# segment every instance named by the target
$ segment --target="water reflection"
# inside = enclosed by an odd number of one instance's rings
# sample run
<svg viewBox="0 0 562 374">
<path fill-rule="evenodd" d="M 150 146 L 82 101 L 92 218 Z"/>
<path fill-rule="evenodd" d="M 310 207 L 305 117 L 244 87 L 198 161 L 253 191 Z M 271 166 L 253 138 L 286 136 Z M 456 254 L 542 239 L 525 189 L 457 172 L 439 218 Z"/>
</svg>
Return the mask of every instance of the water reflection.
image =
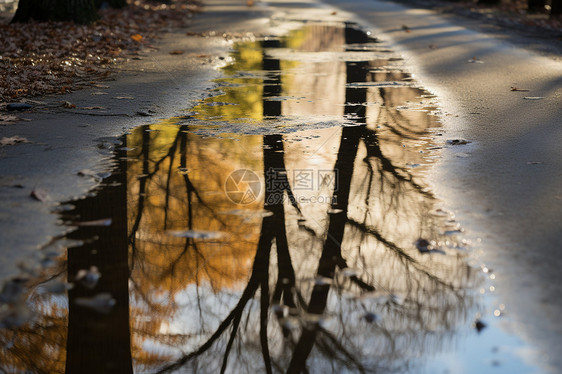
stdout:
<svg viewBox="0 0 562 374">
<path fill-rule="evenodd" d="M 442 351 L 476 305 L 471 292 L 475 279 L 453 237 L 446 232 L 449 222 L 423 180 L 437 153 L 431 137 L 439 128 L 429 97 L 396 68 L 396 59 L 371 39 L 349 25 L 309 24 L 282 39 L 236 43 L 232 63 L 225 70 L 227 77 L 217 82 L 220 91 L 194 108 L 191 115 L 137 128 L 125 137 L 116 155 L 116 170 L 94 196 L 74 202 L 75 208 L 64 216 L 79 228 L 68 237 L 83 243 L 58 259 L 58 265 L 39 281 L 64 281 L 64 274 L 73 285 L 66 298 L 38 290 L 34 294 L 36 318 L 33 326 L 0 332 L 7 348 L 2 351 L 5 371 L 92 372 L 239 372 L 416 372 L 423 357 Z M 418 238 L 428 240 L 435 251 L 422 254 L 415 245 Z M 80 281 L 89 272 L 94 273 L 95 283 Z"/>
</svg>

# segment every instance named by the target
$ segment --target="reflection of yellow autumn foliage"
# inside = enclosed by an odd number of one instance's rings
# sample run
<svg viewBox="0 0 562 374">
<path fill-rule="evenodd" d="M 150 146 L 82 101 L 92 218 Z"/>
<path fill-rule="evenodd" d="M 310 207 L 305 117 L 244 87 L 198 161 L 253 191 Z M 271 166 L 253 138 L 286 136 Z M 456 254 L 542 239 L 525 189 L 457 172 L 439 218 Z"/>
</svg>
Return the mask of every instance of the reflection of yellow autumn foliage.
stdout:
<svg viewBox="0 0 562 374">
<path fill-rule="evenodd" d="M 32 310 L 27 311 L 21 310 L 16 312 L 25 314 L 30 313 L 31 321 L 18 328 L 0 328 L 0 373 L 65 373 L 68 312 L 65 297 L 36 292 L 34 289 L 23 296 L 24 304 Z M 65 266 L 66 256 L 61 256 L 56 260 L 57 265 L 33 281 L 29 286 L 32 290 L 35 284 L 43 283 L 48 279 L 55 278 L 53 275 L 63 271 L 61 267 Z M 7 308 L 7 303 L 1 306 Z M 52 282 L 59 282 L 56 278 Z"/>
<path fill-rule="evenodd" d="M 42 314 L 36 323 L 15 330 L 5 329 L 0 329 L 0 344 L 4 347 L 0 352 L 0 359 L 2 372 L 9 372 L 18 373 L 25 372 L 64 373 L 65 369 L 66 349 L 66 322 L 67 310 L 55 305 L 44 306 L 47 314 Z M 3 371 L 12 367 L 13 371 Z"/>
<path fill-rule="evenodd" d="M 249 276 L 259 237 L 259 224 L 263 207 L 263 197 L 248 205 L 238 205 L 229 200 L 224 190 L 224 184 L 228 175 L 235 170 L 243 168 L 251 169 L 258 175 L 263 175 L 261 156 L 262 137 L 250 136 L 228 139 L 203 139 L 188 133 L 185 126 L 159 124 L 134 130 L 127 139 L 129 163 L 127 170 L 128 208 L 132 280 L 131 318 L 133 331 L 133 356 L 136 361 L 146 366 L 161 362 L 164 355 L 142 349 L 146 338 L 158 336 L 158 340 L 173 344 L 181 340 L 182 336 L 169 336 L 163 333 L 164 321 L 169 319 L 175 309 L 174 296 L 192 284 L 208 284 L 217 292 L 225 288 L 242 288 Z M 150 318 L 146 318 L 146 308 L 142 305 L 148 305 Z"/>
<path fill-rule="evenodd" d="M 142 144 L 142 128 L 135 130 L 127 142 L 130 156 L 139 159 L 128 166 L 129 228 L 135 230 L 132 252 L 133 279 L 140 289 L 159 294 L 181 290 L 191 283 L 209 282 L 216 291 L 226 287 L 233 287 L 239 282 L 246 280 L 256 248 L 259 234 L 255 224 L 257 216 L 253 219 L 246 214 L 232 214 L 232 210 L 241 208 L 228 199 L 224 191 L 225 180 L 232 171 L 244 167 L 254 170 L 258 175 L 262 175 L 260 159 L 245 150 L 257 147 L 252 143 L 261 142 L 261 137 L 245 137 L 237 141 L 202 139 L 186 132 L 177 126 L 156 125 L 151 127 L 147 143 Z M 262 201 L 257 201 L 242 208 L 248 210 L 262 209 Z M 209 238 L 197 238 L 199 232 L 209 232 Z M 195 238 L 190 234 L 188 230 L 195 232 Z"/>
<path fill-rule="evenodd" d="M 263 105 L 262 101 L 263 81 L 261 77 L 251 75 L 243 77 L 233 76 L 241 71 L 252 72 L 259 72 L 262 68 L 263 50 L 260 45 L 260 42 L 255 41 L 253 42 L 242 42 L 236 44 L 236 52 L 233 53 L 235 59 L 233 63 L 223 69 L 229 77 L 216 80 L 220 87 L 221 93 L 205 100 L 200 104 L 193 108 L 198 114 L 196 118 L 203 119 L 207 119 L 212 117 L 228 121 L 237 121 L 244 119 L 261 120 L 263 117 Z"/>
</svg>

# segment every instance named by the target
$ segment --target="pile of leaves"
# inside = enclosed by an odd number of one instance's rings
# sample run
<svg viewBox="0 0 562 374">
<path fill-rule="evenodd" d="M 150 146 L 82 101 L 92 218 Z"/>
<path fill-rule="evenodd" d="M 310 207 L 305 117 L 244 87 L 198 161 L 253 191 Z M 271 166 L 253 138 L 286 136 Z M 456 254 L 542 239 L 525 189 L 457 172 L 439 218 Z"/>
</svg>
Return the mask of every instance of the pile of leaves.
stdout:
<svg viewBox="0 0 562 374">
<path fill-rule="evenodd" d="M 9 17 L 3 17 L 0 27 L 0 102 L 11 102 L 40 95 L 69 92 L 84 85 L 94 85 L 100 80 L 111 74 L 112 68 L 118 63 L 136 56 L 143 50 L 152 48 L 150 43 L 158 36 L 158 32 L 167 29 L 185 26 L 192 13 L 200 11 L 200 4 L 195 0 L 173 0 L 165 4 L 140 0 L 136 0 L 123 9 L 108 9 L 100 10 L 100 20 L 90 25 L 77 25 L 65 22 L 9 24 Z"/>
<path fill-rule="evenodd" d="M 435 10 L 439 12 L 457 14 L 471 18 L 477 19 L 486 24 L 491 24 L 516 31 L 522 34 L 543 39 L 547 39 L 562 40 L 562 16 L 549 16 L 549 12 L 547 8 L 539 11 L 529 11 L 527 8 L 528 0 L 517 0 L 503 1 L 499 4 L 495 5 L 486 5 L 478 4 L 478 0 L 396 0 L 410 5 L 414 4 Z"/>
<path fill-rule="evenodd" d="M 528 0 L 516 0 L 504 1 L 497 5 L 492 6 L 488 5 L 479 5 L 476 0 L 466 2 L 464 8 L 469 8 L 474 13 L 481 15 L 481 17 L 500 25 L 515 28 L 527 28 L 528 34 L 536 34 L 536 36 L 556 36 L 562 36 L 562 17 L 558 16 L 549 16 L 549 11 L 546 7 L 541 10 L 530 11 L 528 8 Z"/>
</svg>

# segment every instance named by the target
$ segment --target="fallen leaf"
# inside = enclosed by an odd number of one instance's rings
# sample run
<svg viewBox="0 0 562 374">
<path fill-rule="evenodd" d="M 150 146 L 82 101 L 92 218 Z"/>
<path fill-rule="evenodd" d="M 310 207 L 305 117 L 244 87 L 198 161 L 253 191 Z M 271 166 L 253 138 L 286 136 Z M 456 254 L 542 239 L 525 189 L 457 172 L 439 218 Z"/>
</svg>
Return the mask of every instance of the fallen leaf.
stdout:
<svg viewBox="0 0 562 374">
<path fill-rule="evenodd" d="M 476 57 L 472 57 L 472 58 L 467 61 L 467 62 L 472 63 L 484 63 L 484 62 Z"/>
<path fill-rule="evenodd" d="M 0 124 L 2 125 L 13 124 L 19 121 L 19 118 L 14 115 L 5 115 L 0 113 Z"/>
<path fill-rule="evenodd" d="M 172 55 L 180 55 L 184 54 L 184 51 L 182 50 L 172 50 L 174 51 L 170 51 L 169 54 Z"/>
<path fill-rule="evenodd" d="M 20 143 L 29 143 L 31 142 L 27 139 L 23 137 L 18 136 L 14 136 L 12 137 L 5 137 L 1 139 L 0 140 L 0 146 L 4 146 L 13 145 Z"/>
<path fill-rule="evenodd" d="M 49 200 L 49 196 L 47 191 L 43 189 L 36 188 L 35 190 L 34 188 L 30 194 L 31 197 L 39 201 L 44 202 Z"/>
<path fill-rule="evenodd" d="M 478 319 L 474 323 L 474 327 L 477 331 L 479 333 L 488 326 L 485 323 Z"/>
<path fill-rule="evenodd" d="M 81 109 L 90 110 L 102 110 L 106 109 L 106 108 L 99 106 L 93 106 L 89 107 L 84 107 Z"/>
<path fill-rule="evenodd" d="M 523 89 L 516 87 L 512 86 L 510 90 L 513 91 L 526 92 L 530 91 L 527 89 Z"/>
<path fill-rule="evenodd" d="M 132 39 L 137 42 L 141 42 L 143 40 L 143 36 L 139 34 L 135 34 L 131 36 L 131 40 Z"/>
<path fill-rule="evenodd" d="M 402 25 L 402 29 L 406 32 L 408 33 L 411 32 L 410 28 L 406 25 Z"/>
<path fill-rule="evenodd" d="M 76 105 L 69 102 L 70 101 L 66 101 L 63 103 L 63 107 L 71 109 L 69 108 L 76 108 Z"/>
<path fill-rule="evenodd" d="M 417 249 L 422 253 L 426 253 L 430 251 L 430 248 L 431 244 L 428 240 L 421 238 L 417 240 L 415 244 Z"/>
<path fill-rule="evenodd" d="M 378 320 L 378 316 L 374 313 L 370 312 L 366 312 L 363 316 L 363 318 L 366 322 L 371 323 L 375 322 Z"/>
<path fill-rule="evenodd" d="M 91 266 L 89 270 L 83 269 L 79 270 L 74 278 L 81 284 L 85 287 L 89 289 L 94 289 L 102 275 L 96 266 Z"/>
<path fill-rule="evenodd" d="M 452 145 L 465 145 L 471 143 L 471 142 L 465 139 L 449 139 L 448 141 L 447 139 L 447 144 Z"/>
</svg>

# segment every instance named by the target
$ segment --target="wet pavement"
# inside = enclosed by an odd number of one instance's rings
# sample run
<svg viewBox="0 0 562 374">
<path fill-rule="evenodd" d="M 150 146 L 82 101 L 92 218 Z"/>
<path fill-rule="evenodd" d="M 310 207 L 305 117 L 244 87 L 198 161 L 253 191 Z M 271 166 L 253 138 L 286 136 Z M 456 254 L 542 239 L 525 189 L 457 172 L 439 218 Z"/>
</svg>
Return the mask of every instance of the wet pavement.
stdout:
<svg viewBox="0 0 562 374">
<path fill-rule="evenodd" d="M 39 278 L 11 280 L 2 291 L 2 369 L 8 372 L 126 373 L 131 372 L 295 372 L 333 373 L 392 372 L 400 373 L 475 372 L 521 373 L 539 370 L 525 363 L 518 351 L 533 351 L 489 321 L 503 313 L 502 304 L 490 310 L 493 272 L 470 259 L 471 243 L 463 237 L 463 229 L 435 196 L 427 182 L 427 174 L 445 146 L 436 99 L 402 70 L 403 60 L 385 45 L 353 23 L 306 22 L 281 38 L 248 36 L 234 43 L 208 96 L 174 117 L 137 127 L 118 139 L 106 139 L 101 146 L 112 152 L 112 172 L 95 176 L 102 182 L 89 196 L 60 205 L 58 215 L 71 232 L 44 248 L 44 267 Z"/>
</svg>

